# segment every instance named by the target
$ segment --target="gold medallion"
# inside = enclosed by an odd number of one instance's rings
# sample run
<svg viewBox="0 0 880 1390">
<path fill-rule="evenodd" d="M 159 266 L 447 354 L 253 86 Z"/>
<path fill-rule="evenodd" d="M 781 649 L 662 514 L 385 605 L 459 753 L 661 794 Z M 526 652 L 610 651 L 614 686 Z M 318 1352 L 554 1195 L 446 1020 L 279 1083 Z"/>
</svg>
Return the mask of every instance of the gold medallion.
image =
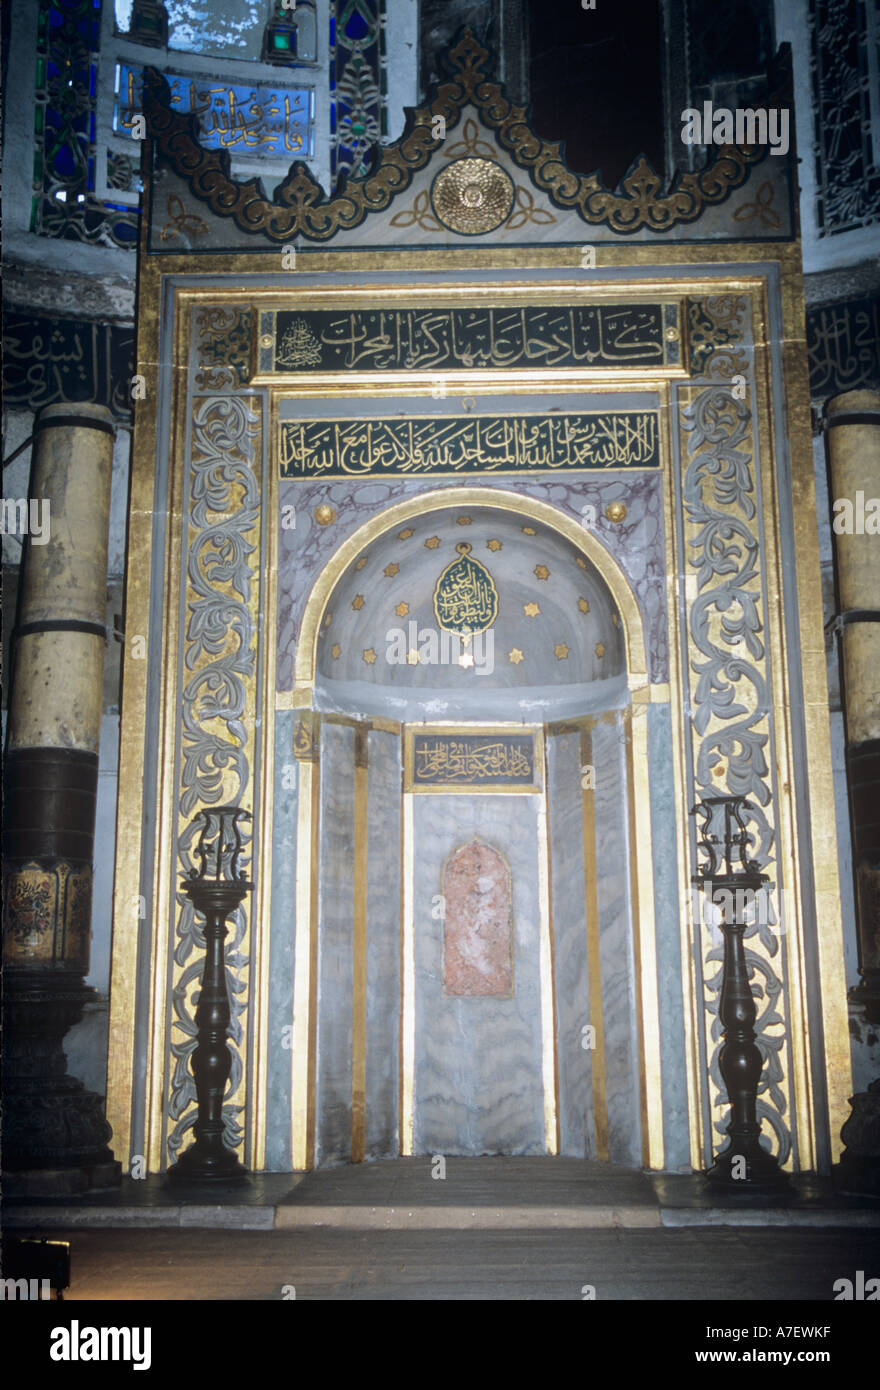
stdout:
<svg viewBox="0 0 880 1390">
<path fill-rule="evenodd" d="M 497 162 L 483 158 L 461 158 L 453 161 L 436 176 L 431 187 L 431 202 L 436 216 L 445 227 L 464 235 L 478 235 L 493 231 L 505 221 L 512 211 L 514 200 L 514 187 L 511 178 Z"/>
<path fill-rule="evenodd" d="M 459 558 L 446 567 L 438 580 L 433 597 L 435 615 L 439 626 L 449 631 L 462 632 L 482 632 L 492 626 L 497 616 L 499 603 L 497 591 L 491 576 L 482 564 L 471 557 L 471 544 L 462 541 L 456 547 Z"/>
</svg>

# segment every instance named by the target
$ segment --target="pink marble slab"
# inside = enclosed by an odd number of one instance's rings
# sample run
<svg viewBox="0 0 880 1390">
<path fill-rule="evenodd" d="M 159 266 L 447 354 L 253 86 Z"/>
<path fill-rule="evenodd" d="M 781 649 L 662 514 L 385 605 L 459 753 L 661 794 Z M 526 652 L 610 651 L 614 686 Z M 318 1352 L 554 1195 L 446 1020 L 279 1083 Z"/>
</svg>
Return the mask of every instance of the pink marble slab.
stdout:
<svg viewBox="0 0 880 1390">
<path fill-rule="evenodd" d="M 448 860 L 444 875 L 445 914 L 445 956 L 444 989 L 447 994 L 466 997 L 489 996 L 511 997 L 513 992 L 511 876 L 507 863 L 498 851 L 476 839 L 461 848 Z"/>
</svg>

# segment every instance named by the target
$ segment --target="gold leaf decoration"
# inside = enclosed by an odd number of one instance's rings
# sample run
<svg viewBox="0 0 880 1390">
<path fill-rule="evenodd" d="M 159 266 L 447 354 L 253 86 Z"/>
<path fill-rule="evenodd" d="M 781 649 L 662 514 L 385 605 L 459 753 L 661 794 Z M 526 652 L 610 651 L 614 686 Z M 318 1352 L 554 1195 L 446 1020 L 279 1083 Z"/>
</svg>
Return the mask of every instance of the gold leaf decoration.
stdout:
<svg viewBox="0 0 880 1390">
<path fill-rule="evenodd" d="M 427 190 L 423 190 L 417 194 L 410 209 L 402 209 L 391 218 L 391 224 L 400 227 L 408 227 L 417 224 L 422 230 L 438 232 L 442 230 L 442 224 L 430 209 L 429 196 Z"/>
<path fill-rule="evenodd" d="M 666 194 L 660 178 L 643 157 L 630 169 L 617 192 L 606 189 L 595 172 L 583 177 L 566 168 L 559 143 L 542 140 L 527 124 L 525 107 L 511 104 L 498 83 L 488 80 L 485 69 L 489 55 L 468 29 L 449 54 L 452 77 L 441 84 L 431 105 L 417 112 L 400 139 L 382 148 L 374 171 L 364 178 L 348 178 L 340 192 L 328 198 L 314 176 L 301 164 L 294 165 L 270 201 L 256 178 L 239 183 L 230 176 L 230 152 L 204 149 L 199 143 L 196 114 L 172 111 L 170 85 L 158 69 L 147 67 L 144 76 L 144 107 L 150 135 L 158 155 L 218 217 L 230 217 L 240 230 L 283 244 L 296 236 L 325 242 L 342 229 L 359 226 L 370 212 L 381 212 L 410 185 L 416 172 L 426 167 L 437 149 L 430 122 L 437 115 L 454 127 L 466 105 L 474 105 L 485 128 L 493 132 L 499 144 L 558 208 L 573 209 L 585 222 L 628 234 L 643 228 L 662 233 L 699 217 L 706 207 L 719 204 L 744 183 L 750 167 L 769 155 L 767 147 L 724 145 L 704 170 L 678 172 Z M 784 105 L 782 95 L 770 94 L 767 104 Z M 410 210 L 411 217 L 428 215 L 426 198 L 421 211 Z"/>
<path fill-rule="evenodd" d="M 547 225 L 559 221 L 552 213 L 535 205 L 534 198 L 530 190 L 522 185 L 517 185 L 515 189 L 515 210 L 508 219 L 507 226 L 511 231 L 529 222 L 539 225 Z"/>
</svg>

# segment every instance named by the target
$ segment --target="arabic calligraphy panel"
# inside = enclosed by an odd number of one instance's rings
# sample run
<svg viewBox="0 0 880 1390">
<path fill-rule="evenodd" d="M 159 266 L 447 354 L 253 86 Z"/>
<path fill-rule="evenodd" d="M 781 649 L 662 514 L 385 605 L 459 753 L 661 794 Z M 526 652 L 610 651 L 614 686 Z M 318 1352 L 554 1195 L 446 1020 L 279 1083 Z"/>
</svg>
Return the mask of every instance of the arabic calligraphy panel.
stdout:
<svg viewBox="0 0 880 1390">
<path fill-rule="evenodd" d="M 165 73 L 171 89 L 171 109 L 198 113 L 199 141 L 203 148 L 233 150 L 238 155 L 261 158 L 311 157 L 314 152 L 314 92 L 304 88 L 280 88 L 229 83 L 200 74 Z M 143 69 L 124 63 L 118 65 L 113 127 L 117 132 L 128 133 L 143 109 Z"/>
<path fill-rule="evenodd" d="M 405 791 L 457 792 L 461 790 L 478 791 L 537 792 L 541 790 L 541 779 L 537 769 L 534 731 L 512 733 L 504 729 L 482 729 L 477 732 L 434 728 L 427 732 L 408 730 L 406 740 Z"/>
<path fill-rule="evenodd" d="M 880 295 L 807 309 L 806 330 L 811 396 L 815 400 L 853 389 L 875 389 L 880 378 Z"/>
<path fill-rule="evenodd" d="M 128 325 L 51 317 L 33 317 L 25 313 L 6 311 L 3 316 L 3 385 L 5 404 L 37 410 L 49 404 L 86 401 L 107 405 L 118 419 L 130 419 L 132 406 L 131 389 L 134 348 L 134 330 Z"/>
<path fill-rule="evenodd" d="M 293 478 L 444 474 L 464 475 L 488 472 L 510 473 L 605 468 L 658 468 L 660 464 L 659 425 L 657 411 L 610 411 L 555 415 L 453 416 L 382 419 L 288 420 L 280 421 L 280 477 Z"/>
<path fill-rule="evenodd" d="M 562 305 L 452 308 L 442 307 L 396 309 L 264 311 L 260 321 L 260 373 L 289 373 L 312 370 L 439 371 L 513 367 L 640 368 L 665 369 L 680 364 L 679 310 L 677 304 L 580 304 Z"/>
</svg>

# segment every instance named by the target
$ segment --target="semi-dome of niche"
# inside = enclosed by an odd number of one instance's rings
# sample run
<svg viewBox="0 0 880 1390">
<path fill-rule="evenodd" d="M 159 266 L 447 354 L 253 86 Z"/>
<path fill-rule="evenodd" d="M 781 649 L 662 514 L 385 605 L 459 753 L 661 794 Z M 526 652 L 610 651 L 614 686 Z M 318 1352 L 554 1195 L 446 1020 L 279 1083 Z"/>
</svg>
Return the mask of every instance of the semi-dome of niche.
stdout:
<svg viewBox="0 0 880 1390">
<path fill-rule="evenodd" d="M 330 706 L 380 709 L 385 705 L 392 714 L 418 717 L 420 700 L 427 716 L 456 711 L 465 714 L 470 701 L 484 704 L 491 691 L 517 691 L 527 705 L 536 698 L 546 705 L 609 706 L 613 689 L 625 684 L 625 644 L 621 617 L 602 575 L 572 542 L 527 514 L 479 507 L 452 506 L 407 520 L 367 545 L 337 582 L 323 616 L 318 644 L 318 684 Z"/>
</svg>

